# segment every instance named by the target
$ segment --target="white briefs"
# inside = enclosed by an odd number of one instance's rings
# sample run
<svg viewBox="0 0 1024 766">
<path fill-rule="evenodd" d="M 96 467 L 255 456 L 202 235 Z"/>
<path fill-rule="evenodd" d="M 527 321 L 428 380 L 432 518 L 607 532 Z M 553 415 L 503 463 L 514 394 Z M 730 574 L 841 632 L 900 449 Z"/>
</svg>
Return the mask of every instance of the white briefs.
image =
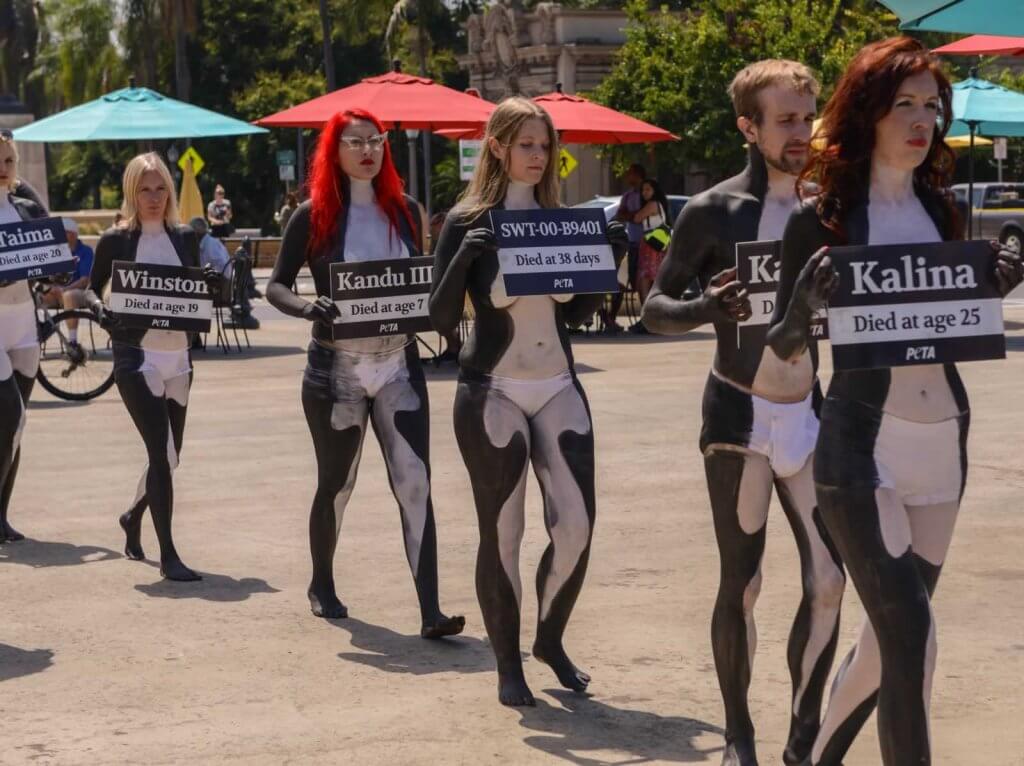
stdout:
<svg viewBox="0 0 1024 766">
<path fill-rule="evenodd" d="M 792 403 L 776 403 L 752 394 L 753 420 L 748 448 L 768 458 L 774 474 L 781 478 L 793 476 L 803 468 L 815 448 L 819 429 L 819 420 L 813 409 L 811 391 L 803 401 Z"/>
</svg>

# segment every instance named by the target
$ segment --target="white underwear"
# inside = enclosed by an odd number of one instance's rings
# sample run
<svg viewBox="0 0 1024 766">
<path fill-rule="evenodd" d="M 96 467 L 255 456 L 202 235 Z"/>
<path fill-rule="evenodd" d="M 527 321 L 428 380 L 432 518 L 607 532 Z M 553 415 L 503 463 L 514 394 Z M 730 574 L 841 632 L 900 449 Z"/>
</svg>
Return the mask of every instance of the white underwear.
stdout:
<svg viewBox="0 0 1024 766">
<path fill-rule="evenodd" d="M 490 389 L 510 400 L 529 418 L 534 417 L 550 401 L 564 389 L 572 384 L 573 379 L 570 372 L 566 371 L 550 378 L 534 380 L 511 378 L 492 375 L 487 376 Z"/>
<path fill-rule="evenodd" d="M 803 401 L 792 403 L 776 403 L 752 394 L 753 420 L 749 444 L 749 449 L 768 458 L 774 474 L 781 478 L 791 477 L 801 470 L 814 450 L 819 430 L 819 420 L 812 407 L 812 391 Z"/>
<path fill-rule="evenodd" d="M 188 350 L 174 351 L 160 351 L 149 349 L 143 349 L 143 361 L 137 371 L 145 373 L 150 372 L 155 373 L 158 378 L 165 382 L 191 372 L 191 368 Z"/>
<path fill-rule="evenodd" d="M 384 353 L 354 353 L 335 347 L 331 375 L 331 381 L 335 401 L 349 401 L 375 398 L 385 386 L 395 382 L 409 382 L 409 374 L 406 358 L 407 341 L 398 348 Z"/>
<path fill-rule="evenodd" d="M 31 300 L 27 302 L 8 304 L 0 304 L 0 350 L 5 351 L 34 346 L 39 344 L 34 304 Z"/>
<path fill-rule="evenodd" d="M 962 471 L 959 421 L 955 418 L 933 423 L 921 423 L 898 418 L 884 412 L 874 446 L 874 456 L 880 487 L 896 491 L 905 505 L 916 506 L 955 502 L 959 499 L 963 480 Z"/>
</svg>

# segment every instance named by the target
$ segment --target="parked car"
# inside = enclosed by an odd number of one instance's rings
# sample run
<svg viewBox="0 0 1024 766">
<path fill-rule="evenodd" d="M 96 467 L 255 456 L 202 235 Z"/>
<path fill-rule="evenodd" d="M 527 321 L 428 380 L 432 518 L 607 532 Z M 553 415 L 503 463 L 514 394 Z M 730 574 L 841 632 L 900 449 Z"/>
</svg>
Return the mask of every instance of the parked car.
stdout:
<svg viewBox="0 0 1024 766">
<path fill-rule="evenodd" d="M 973 219 L 973 236 L 977 239 L 996 239 L 1021 253 L 1024 240 L 1024 183 L 1007 183 L 982 182 L 974 184 L 972 205 Z M 968 184 L 955 184 L 952 189 L 963 209 L 967 207 Z"/>
<path fill-rule="evenodd" d="M 604 196 L 598 195 L 592 199 L 572 206 L 578 208 L 603 208 L 606 221 L 611 222 L 617 214 L 621 196 Z M 668 225 L 673 226 L 680 213 L 691 197 L 685 195 L 666 195 L 670 208 Z M 702 290 L 698 280 L 694 279 L 684 293 L 683 298 L 689 300 L 698 296 Z"/>
<path fill-rule="evenodd" d="M 604 208 L 606 220 L 610 222 L 617 214 L 621 196 L 603 196 L 599 195 L 590 200 L 575 205 L 572 207 L 585 208 Z M 690 198 L 685 195 L 667 195 L 670 209 L 669 214 L 669 226 L 673 225 L 679 214 Z"/>
</svg>

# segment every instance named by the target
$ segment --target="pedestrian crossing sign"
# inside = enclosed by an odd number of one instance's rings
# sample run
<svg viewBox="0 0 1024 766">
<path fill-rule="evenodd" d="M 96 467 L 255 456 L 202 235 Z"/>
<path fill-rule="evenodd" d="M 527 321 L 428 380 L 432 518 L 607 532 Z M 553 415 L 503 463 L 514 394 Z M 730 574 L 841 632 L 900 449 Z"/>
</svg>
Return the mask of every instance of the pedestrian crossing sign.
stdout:
<svg viewBox="0 0 1024 766">
<path fill-rule="evenodd" d="M 566 178 L 578 167 L 578 162 L 572 154 L 566 148 L 561 148 L 559 156 L 559 172 L 562 179 Z"/>
<path fill-rule="evenodd" d="M 188 147 L 178 160 L 178 164 L 182 171 L 185 171 L 189 160 L 191 160 L 194 174 L 198 176 L 205 163 L 194 147 Z"/>
</svg>

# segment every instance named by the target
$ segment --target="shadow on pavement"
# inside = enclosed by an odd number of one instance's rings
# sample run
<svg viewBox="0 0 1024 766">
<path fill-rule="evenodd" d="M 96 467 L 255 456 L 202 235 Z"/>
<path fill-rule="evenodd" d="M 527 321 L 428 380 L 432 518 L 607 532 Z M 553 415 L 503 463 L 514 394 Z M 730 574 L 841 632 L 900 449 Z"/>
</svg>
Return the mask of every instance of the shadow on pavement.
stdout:
<svg viewBox="0 0 1024 766">
<path fill-rule="evenodd" d="M 257 578 L 246 578 L 236 579 L 229 576 L 201 572 L 203 579 L 197 582 L 179 582 L 163 579 L 153 583 L 136 585 L 135 589 L 147 596 L 154 598 L 185 599 L 200 599 L 213 602 L 238 602 L 247 600 L 251 595 L 279 593 L 278 589 L 272 587 L 265 580 Z M 154 567 L 158 566 L 152 562 L 145 562 Z"/>
<path fill-rule="evenodd" d="M 496 672 L 494 656 L 488 643 L 478 638 L 463 635 L 437 640 L 423 640 L 418 633 L 407 635 L 350 617 L 326 622 L 350 633 L 352 645 L 366 652 L 343 652 L 338 655 L 340 659 L 360 664 L 390 673 L 421 675 L 449 672 L 465 673 Z"/>
<path fill-rule="evenodd" d="M 53 651 L 45 649 L 27 650 L 5 644 L 0 643 L 0 682 L 44 671 L 52 665 Z"/>
<path fill-rule="evenodd" d="M 696 763 L 708 761 L 711 755 L 722 752 L 722 745 L 703 750 L 695 746 L 695 739 L 702 734 L 724 734 L 719 727 L 691 718 L 671 716 L 667 717 L 644 711 L 617 707 L 590 697 L 563 690 L 548 690 L 544 692 L 555 698 L 562 707 L 555 707 L 538 697 L 536 708 L 519 708 L 521 726 L 539 733 L 526 736 L 524 743 L 548 754 L 582 766 L 603 766 L 607 764 L 678 763 Z"/>
<path fill-rule="evenodd" d="M 278 345 L 259 345 L 257 336 L 249 335 L 252 343 L 252 348 L 245 347 L 245 340 L 240 332 L 239 337 L 242 347 L 241 353 L 235 348 L 233 335 L 230 336 L 230 353 L 225 353 L 215 342 L 215 336 L 208 339 L 208 345 L 205 351 L 197 349 L 193 351 L 192 359 L 194 363 L 203 363 L 211 361 L 228 361 L 242 359 L 279 357 L 306 354 L 306 348 L 295 345 L 282 346 Z"/>
<path fill-rule="evenodd" d="M 68 543 L 40 541 L 27 538 L 24 540 L 0 545 L 0 564 L 9 563 L 41 568 L 63 566 L 71 566 L 99 562 L 122 557 L 119 553 L 103 547 L 88 545 L 76 545 Z"/>
</svg>

